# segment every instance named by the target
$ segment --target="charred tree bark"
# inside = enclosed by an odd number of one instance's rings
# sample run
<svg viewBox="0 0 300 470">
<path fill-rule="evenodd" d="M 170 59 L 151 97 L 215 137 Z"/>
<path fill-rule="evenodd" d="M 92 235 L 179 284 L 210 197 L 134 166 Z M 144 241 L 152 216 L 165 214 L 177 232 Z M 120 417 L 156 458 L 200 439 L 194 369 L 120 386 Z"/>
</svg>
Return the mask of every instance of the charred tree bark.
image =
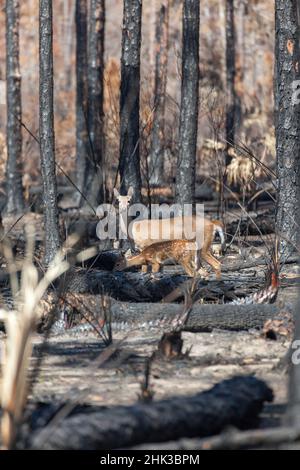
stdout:
<svg viewBox="0 0 300 470">
<path fill-rule="evenodd" d="M 22 184 L 22 133 L 21 124 L 22 116 L 21 93 L 21 79 L 19 59 L 19 23 L 20 7 L 19 0 L 6 0 L 6 70 L 7 92 L 7 148 L 8 154 L 6 172 L 7 201 L 6 210 L 7 213 L 18 213 L 22 212 L 24 208 L 24 204 Z"/>
<path fill-rule="evenodd" d="M 200 4 L 199 0 L 184 0 L 183 9 L 183 38 L 182 61 L 182 75 L 181 98 L 179 141 L 179 153 L 176 177 L 176 202 L 181 204 L 193 202 L 195 193 L 195 172 L 197 141 L 198 119 L 199 79 L 199 26 Z"/>
<path fill-rule="evenodd" d="M 216 329 L 231 331 L 242 331 L 254 328 L 262 328 L 266 320 L 274 318 L 278 314 L 279 310 L 275 305 L 260 305 L 256 304 L 248 305 L 214 305 L 210 304 L 202 305 L 197 304 L 193 306 L 186 325 L 183 326 L 184 331 L 197 332 L 210 332 Z M 136 327 L 151 326 L 156 326 L 167 329 L 172 322 L 172 319 L 178 316 L 183 310 L 183 305 L 173 304 L 137 303 L 123 303 L 121 307 L 117 302 L 112 305 L 112 321 L 117 324 L 123 325 L 122 328 L 125 329 L 127 324 L 129 329 Z"/>
<path fill-rule="evenodd" d="M 80 412 L 76 414 L 76 410 L 56 427 L 37 430 L 32 434 L 30 448 L 41 449 L 64 449 L 75 450 L 109 449 L 125 447 L 148 442 L 162 442 L 183 437 L 199 437 L 210 436 L 221 432 L 225 427 L 234 426 L 240 429 L 245 429 L 257 425 L 259 416 L 265 402 L 273 401 L 273 392 L 263 381 L 251 376 L 237 376 L 219 383 L 209 390 L 187 397 L 176 397 L 147 404 L 137 404 L 129 406 L 118 406 L 96 410 L 88 413 Z"/>
<path fill-rule="evenodd" d="M 87 128 L 87 55 L 87 0 L 76 0 L 76 173 L 77 185 L 81 192 L 84 191 L 85 174 L 87 163 L 89 156 L 89 142 Z M 79 204 L 80 200 L 80 193 L 76 197 Z"/>
<path fill-rule="evenodd" d="M 299 361 L 300 319 L 299 311 L 300 305 L 300 292 L 298 292 L 298 298 L 297 313 L 295 321 L 295 330 L 294 341 L 292 344 L 292 354 L 295 353 L 295 356 L 291 355 L 291 364 L 289 382 L 289 396 L 287 412 L 287 419 L 290 424 L 300 430 L 300 365 Z M 299 2 L 293 2 L 295 9 L 295 18 L 298 22 L 296 26 L 298 34 L 295 40 L 298 41 L 298 48 L 300 41 L 299 29 L 300 17 L 300 7 Z M 296 235 L 296 238 L 298 246 L 300 241 L 300 231 L 298 227 Z M 298 202 L 298 209 L 300 204 L 300 191 L 297 192 Z M 295 149 L 296 151 L 298 147 L 298 160 L 299 158 L 299 141 L 298 140 L 298 145 Z M 300 102 L 297 105 L 299 113 Z M 297 135 L 299 140 L 299 130 Z M 300 85 L 299 81 L 297 85 Z"/>
<path fill-rule="evenodd" d="M 155 79 L 154 92 L 155 96 L 154 101 L 154 109 L 152 135 L 150 159 L 150 184 L 159 184 L 163 181 L 164 159 L 164 141 L 165 137 L 164 133 L 165 121 L 165 109 L 166 91 L 167 79 L 168 57 L 168 43 L 169 21 L 169 0 L 165 0 L 162 4 L 157 16 L 155 40 L 156 48 Z"/>
<path fill-rule="evenodd" d="M 226 152 L 226 167 L 231 161 L 231 157 L 228 152 L 232 145 L 234 145 L 236 121 L 236 106 L 237 98 L 235 90 L 236 65 L 235 60 L 235 35 L 234 12 L 234 0 L 226 0 L 226 66 L 226 120 L 225 124 Z"/>
<path fill-rule="evenodd" d="M 39 125 L 41 168 L 43 187 L 43 199 L 45 219 L 45 263 L 48 264 L 54 257 L 59 247 L 60 243 L 58 220 L 57 195 L 57 187 L 55 167 L 55 146 L 54 123 L 53 98 L 53 35 L 52 12 L 52 0 L 40 0 L 39 7 L 39 71 L 40 75 L 39 92 L 40 105 L 39 116 Z"/>
<path fill-rule="evenodd" d="M 86 167 L 85 186 L 85 195 L 88 199 L 91 205 L 95 206 L 103 200 L 104 191 L 103 184 L 103 159 L 104 143 L 103 120 L 103 84 L 104 62 L 104 39 L 105 17 L 105 0 L 91 0 L 90 7 L 90 23 L 88 39 L 88 129 L 90 148 L 89 156 Z"/>
<path fill-rule="evenodd" d="M 140 201 L 141 193 L 140 159 L 139 146 L 139 121 L 140 67 L 141 29 L 142 5 L 142 0 L 124 0 L 122 43 L 121 70 L 120 120 L 120 162 L 119 166 L 121 183 L 121 194 L 127 194 L 129 187 L 132 186 L 134 190 L 133 200 L 136 202 Z"/>
<path fill-rule="evenodd" d="M 300 160 L 300 102 L 299 98 L 300 74 L 300 56 L 299 41 L 300 31 L 297 13 L 297 0 L 276 0 L 275 21 L 276 33 L 275 44 L 275 82 L 274 86 L 275 96 L 275 119 L 278 187 L 277 206 L 277 230 L 281 236 L 280 250 L 282 255 L 288 256 L 294 247 L 289 243 L 296 244 L 299 228 L 299 212 Z"/>
</svg>

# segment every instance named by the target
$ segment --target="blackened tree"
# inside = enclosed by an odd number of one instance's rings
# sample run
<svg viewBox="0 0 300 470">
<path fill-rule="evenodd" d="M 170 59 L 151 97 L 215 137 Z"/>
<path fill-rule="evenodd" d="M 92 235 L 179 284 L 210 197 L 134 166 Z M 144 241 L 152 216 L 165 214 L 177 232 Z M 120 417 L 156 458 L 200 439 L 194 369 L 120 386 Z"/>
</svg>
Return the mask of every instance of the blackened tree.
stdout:
<svg viewBox="0 0 300 470">
<path fill-rule="evenodd" d="M 164 161 L 165 125 L 165 107 L 166 93 L 167 77 L 168 55 L 168 50 L 169 10 L 169 0 L 165 0 L 161 5 L 157 15 L 155 39 L 156 60 L 155 67 L 154 102 L 153 126 L 152 131 L 150 158 L 150 184 L 158 184 L 162 182 L 163 178 Z"/>
<path fill-rule="evenodd" d="M 197 142 L 198 120 L 199 82 L 199 26 L 200 4 L 199 0 L 184 0 L 183 7 L 183 36 L 182 59 L 182 75 L 181 98 L 179 140 L 179 152 L 176 177 L 176 202 L 181 204 L 193 202 L 195 193 L 195 169 Z"/>
<path fill-rule="evenodd" d="M 289 424 L 299 429 L 300 425 L 300 378 L 299 355 L 299 345 L 297 342 L 296 348 L 291 350 L 295 357 L 292 354 L 292 363 L 290 368 L 289 387 L 289 391 L 287 413 L 287 420 Z M 295 51 L 289 46 L 298 42 L 298 47 L 299 47 L 300 35 L 299 27 L 300 15 L 300 4 L 296 0 L 293 2 L 291 14 L 293 15 L 293 22 L 297 21 L 297 23 L 292 25 L 294 30 L 292 42 L 286 42 L 286 47 L 289 47 L 290 53 Z M 297 76 L 293 86 L 294 92 L 292 105 L 294 108 L 294 112 L 298 113 L 298 118 L 296 115 L 296 121 L 298 121 L 298 130 L 296 134 L 298 140 L 300 131 L 299 126 L 300 90 L 300 86 L 299 77 Z M 295 319 L 295 327 L 294 336 L 295 342 L 300 340 L 300 315 L 298 314 Z M 299 226 L 296 229 L 296 239 L 298 247 L 300 243 L 300 235 Z M 295 144 L 294 148 L 298 153 L 298 159 L 296 165 L 299 165 L 299 139 Z M 300 207 L 300 192 L 297 188 L 297 194 L 298 200 L 297 205 L 298 211 Z M 293 59 L 298 61 L 293 63 L 295 68 L 299 60 L 299 49 L 298 50 L 298 60 L 296 55 Z M 300 298 L 298 293 L 298 310 L 300 305 Z M 298 219 L 298 214 L 297 213 L 293 215 L 297 221 Z M 276 47 L 280 47 L 280 43 L 276 43 Z M 277 8 L 283 5 L 277 4 Z M 296 173 L 299 178 L 299 173 L 297 170 Z M 275 13 L 278 15 L 279 12 Z"/>
<path fill-rule="evenodd" d="M 274 85 L 275 103 L 275 120 L 278 188 L 277 201 L 277 229 L 281 237 L 280 250 L 282 254 L 288 255 L 292 249 L 292 244 L 296 244 L 299 230 L 299 216 L 300 210 L 299 206 L 300 168 L 300 108 L 299 95 L 296 91 L 300 84 L 300 59 L 299 40 L 300 34 L 299 21 L 297 13 L 297 0 L 276 0 L 275 10 L 275 81 Z"/>
<path fill-rule="evenodd" d="M 119 166 L 121 185 L 120 183 L 121 194 L 127 194 L 129 187 L 132 187 L 134 191 L 133 198 L 135 202 L 140 200 L 141 194 L 140 158 L 139 147 L 139 120 L 140 66 L 141 30 L 142 4 L 141 0 L 124 0 L 123 5 L 123 20 L 122 43 L 121 68 L 120 120 L 120 162 Z"/>
<path fill-rule="evenodd" d="M 231 157 L 228 153 L 229 148 L 234 145 L 236 122 L 236 104 L 237 100 L 235 86 L 236 69 L 235 52 L 235 34 L 234 11 L 234 0 L 226 0 L 225 8 L 226 12 L 226 89 L 226 111 L 225 134 L 227 151 L 226 152 L 226 166 L 231 162 Z"/>
<path fill-rule="evenodd" d="M 76 0 L 76 85 L 76 167 L 77 185 L 81 192 L 84 191 L 85 175 L 89 152 L 89 142 L 87 128 L 87 102 L 88 98 L 87 91 L 87 0 Z M 79 203 L 80 199 L 80 192 L 77 196 Z"/>
<path fill-rule="evenodd" d="M 19 0 L 6 0 L 6 69 L 7 91 L 7 145 L 8 155 L 6 171 L 6 180 L 7 198 L 6 213 L 18 213 L 23 211 L 24 207 L 24 202 L 22 186 L 22 134 L 21 123 L 22 117 L 21 94 L 21 78 L 19 60 L 19 23 L 20 7 Z"/>
<path fill-rule="evenodd" d="M 103 156 L 104 144 L 103 121 L 103 99 L 104 43 L 105 13 L 105 0 L 90 0 L 90 12 L 88 42 L 88 126 L 89 143 L 90 145 L 86 168 L 85 183 L 85 193 L 90 203 L 94 206 L 102 200 L 104 192 L 103 189 Z"/>
<path fill-rule="evenodd" d="M 52 12 L 52 0 L 40 0 L 39 5 L 39 76 L 40 74 L 39 93 L 40 106 L 39 113 L 39 127 L 41 168 L 43 187 L 43 198 L 45 221 L 45 263 L 48 264 L 54 257 L 59 247 L 60 243 L 58 220 L 57 195 L 57 188 L 55 166 L 55 146 L 54 123 L 53 100 L 53 35 Z"/>
</svg>

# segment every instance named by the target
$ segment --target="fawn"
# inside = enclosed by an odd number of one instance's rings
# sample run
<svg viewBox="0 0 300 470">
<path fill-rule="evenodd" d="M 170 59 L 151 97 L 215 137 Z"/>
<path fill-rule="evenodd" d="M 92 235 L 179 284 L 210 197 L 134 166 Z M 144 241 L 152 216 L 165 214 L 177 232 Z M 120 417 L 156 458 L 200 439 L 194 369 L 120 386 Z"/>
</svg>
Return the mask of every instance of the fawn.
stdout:
<svg viewBox="0 0 300 470">
<path fill-rule="evenodd" d="M 116 262 L 115 269 L 118 270 L 122 270 L 132 266 L 142 265 L 142 271 L 147 272 L 148 265 L 151 265 L 153 273 L 159 272 L 164 261 L 172 259 L 180 264 L 189 276 L 194 276 L 198 267 L 198 260 L 197 247 L 195 242 L 186 240 L 171 240 L 153 244 L 145 248 L 140 254 L 132 256 L 128 258 L 122 257 Z"/>
<path fill-rule="evenodd" d="M 147 273 L 147 266 L 151 265 L 153 273 L 159 272 L 164 261 L 172 259 L 181 265 L 187 274 L 192 277 L 196 274 L 200 274 L 200 259 L 202 259 L 208 263 L 213 269 L 218 280 L 221 276 L 221 262 L 209 253 L 210 245 L 204 247 L 199 251 L 195 241 L 183 240 L 170 240 L 162 242 L 155 243 L 147 247 L 139 254 L 128 258 L 122 257 L 116 262 L 115 269 L 118 270 L 122 270 L 132 266 L 142 265 L 142 271 Z"/>
</svg>

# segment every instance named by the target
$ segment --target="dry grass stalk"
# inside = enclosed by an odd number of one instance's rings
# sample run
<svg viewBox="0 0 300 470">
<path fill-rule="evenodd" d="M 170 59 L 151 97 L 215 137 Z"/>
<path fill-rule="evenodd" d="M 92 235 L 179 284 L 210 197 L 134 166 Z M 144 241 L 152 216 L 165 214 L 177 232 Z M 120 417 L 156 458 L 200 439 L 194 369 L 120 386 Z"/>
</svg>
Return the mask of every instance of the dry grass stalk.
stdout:
<svg viewBox="0 0 300 470">
<path fill-rule="evenodd" d="M 33 263 L 34 243 L 35 239 L 34 230 L 30 227 L 26 227 L 27 241 L 26 253 L 22 269 L 20 283 L 17 276 L 14 257 L 11 249 L 7 242 L 4 242 L 4 251 L 9 269 L 14 306 L 14 310 L 0 309 L 0 320 L 5 324 L 6 338 L 1 353 L 1 372 L 2 378 L 0 386 L 0 402 L 2 410 L 0 433 L 3 449 L 9 449 L 13 448 L 27 399 L 28 389 L 27 381 L 29 366 L 33 345 L 33 339 L 39 314 L 38 305 L 49 286 L 60 276 L 69 269 L 70 264 L 65 257 L 67 249 L 65 247 L 59 251 L 42 278 L 40 280 L 38 271 Z M 66 246 L 71 248 L 78 240 L 78 236 L 70 236 Z"/>
<path fill-rule="evenodd" d="M 244 188 L 246 192 L 251 192 L 253 186 L 254 180 L 260 178 L 263 174 L 262 169 L 255 160 L 247 156 L 240 154 L 232 147 L 228 152 L 232 157 L 231 163 L 227 167 L 226 171 L 228 184 L 231 186 L 239 186 Z"/>
</svg>

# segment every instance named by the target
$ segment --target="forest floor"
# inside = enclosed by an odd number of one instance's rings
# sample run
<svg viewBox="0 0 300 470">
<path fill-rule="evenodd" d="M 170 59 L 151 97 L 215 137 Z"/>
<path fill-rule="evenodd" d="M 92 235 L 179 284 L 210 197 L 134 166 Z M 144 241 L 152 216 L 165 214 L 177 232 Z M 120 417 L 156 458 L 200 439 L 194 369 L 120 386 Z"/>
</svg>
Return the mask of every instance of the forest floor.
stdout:
<svg viewBox="0 0 300 470">
<path fill-rule="evenodd" d="M 70 401 L 108 406 L 134 404 L 139 398 L 147 361 L 156 349 L 163 332 L 161 328 L 149 328 L 124 331 L 113 331 L 115 349 L 114 354 L 101 364 L 105 348 L 101 339 L 91 331 L 73 332 L 72 328 L 61 333 L 51 334 L 48 339 L 39 373 L 30 397 L 32 401 L 51 402 L 65 402 Z M 190 395 L 210 388 L 218 382 L 234 376 L 252 374 L 264 380 L 273 390 L 274 400 L 272 404 L 266 405 L 262 414 L 261 426 L 278 426 L 284 414 L 287 398 L 288 370 L 287 364 L 281 367 L 290 345 L 290 338 L 278 336 L 276 340 L 266 339 L 260 330 L 253 329 L 249 331 L 235 331 L 215 330 L 211 332 L 183 332 L 183 351 L 188 351 L 181 358 L 168 360 L 157 356 L 152 362 L 150 376 L 150 387 L 154 394 L 154 400 L 175 396 Z M 224 272 L 222 276 L 221 285 L 244 284 L 245 296 L 263 287 L 266 266 L 258 265 L 236 271 Z M 294 309 L 298 291 L 299 279 L 299 270 L 296 264 L 285 264 L 280 273 L 281 286 L 276 302 L 280 307 Z M 267 242 L 262 242 L 262 237 L 250 236 L 246 239 L 248 247 L 241 250 L 238 236 L 234 240 L 223 262 L 248 263 L 265 254 Z M 34 339 L 34 348 L 32 362 L 33 367 L 44 342 L 43 335 L 37 334 Z M 181 273 L 180 267 L 168 266 L 163 269 L 165 273 Z M 0 347 L 5 335 L 0 333 Z M 244 290 L 240 286 L 238 295 Z M 164 304 L 160 304 L 163 313 Z"/>
</svg>

